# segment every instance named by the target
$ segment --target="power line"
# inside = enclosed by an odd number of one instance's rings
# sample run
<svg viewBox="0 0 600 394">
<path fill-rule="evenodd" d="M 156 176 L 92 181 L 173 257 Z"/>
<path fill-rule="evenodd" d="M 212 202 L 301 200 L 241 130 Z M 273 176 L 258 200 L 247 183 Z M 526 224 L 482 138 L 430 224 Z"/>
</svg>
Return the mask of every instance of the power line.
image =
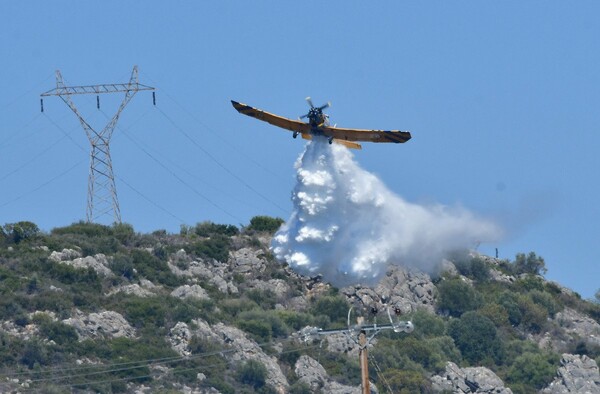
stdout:
<svg viewBox="0 0 600 394">
<path fill-rule="evenodd" d="M 243 200 L 239 199 L 227 192 L 206 182 L 206 180 L 201 178 L 196 174 L 178 164 L 163 154 L 159 151 L 152 149 L 154 153 L 159 155 L 165 160 L 177 168 L 191 177 L 201 182 L 205 185 L 218 192 L 225 195 L 229 198 L 236 202 L 247 206 L 251 206 L 256 209 L 256 207 L 249 204 L 247 200 Z M 130 134 L 124 131 L 121 132 L 131 141 L 142 151 L 142 143 L 136 139 Z M 146 143 L 146 147 L 149 148 L 147 144 Z"/>
<path fill-rule="evenodd" d="M 13 99 L 12 101 L 5 104 L 0 105 L 0 110 L 4 110 L 10 107 L 15 104 L 19 100 L 35 91 L 37 91 L 40 86 L 50 79 L 53 75 L 54 74 L 49 74 L 45 79 L 37 83 L 37 84 L 27 91 Z"/>
<path fill-rule="evenodd" d="M 161 87 L 161 92 L 163 93 L 174 103 L 183 111 L 205 129 L 225 143 L 227 145 L 235 149 L 236 153 L 242 156 L 250 162 L 257 166 L 259 168 L 273 176 L 283 179 L 281 175 L 274 172 L 249 156 L 241 149 L 232 142 L 224 138 L 222 133 L 216 131 L 203 122 L 196 116 L 190 111 L 182 105 L 163 88 Z M 152 78 L 145 73 L 143 73 L 146 78 L 154 83 L 157 83 Z"/>
<path fill-rule="evenodd" d="M 276 203 L 258 191 L 229 169 L 205 149 L 195 140 L 179 126 L 158 106 L 157 107 L 158 111 L 182 134 L 208 157 L 220 167 L 230 175 L 237 180 L 247 188 L 254 193 L 277 208 L 282 212 L 287 213 L 287 211 Z"/>
<path fill-rule="evenodd" d="M 39 190 L 63 176 L 65 175 L 84 162 L 84 160 L 80 160 L 72 166 L 59 174 L 43 183 L 39 186 L 31 190 L 12 199 L 4 202 L 5 203 L 0 204 L 0 208 L 6 206 L 19 200 L 25 197 L 30 194 L 35 192 Z"/>
<path fill-rule="evenodd" d="M 241 351 L 240 349 L 232 348 L 202 353 L 189 356 L 180 356 L 141 360 L 97 366 L 91 366 L 67 368 L 58 367 L 41 370 L 5 374 L 1 377 L 5 379 L 16 378 L 23 379 L 32 374 L 52 374 L 61 373 L 66 371 L 72 373 L 59 376 L 53 376 L 45 377 L 25 381 L 30 384 L 37 384 L 62 381 L 90 377 L 112 373 L 131 371 L 138 369 L 173 363 L 192 361 L 215 356 L 223 356 L 227 354 Z M 153 377 L 153 375 L 133 376 L 76 383 L 67 383 L 56 385 L 59 387 L 73 387 L 100 384 L 149 378 Z M 181 370 L 175 370 L 172 372 L 176 374 L 194 370 L 201 371 L 213 368 L 222 367 L 222 365 L 210 364 L 205 365 L 196 365 L 191 368 Z M 290 338 L 286 338 L 279 341 L 271 341 L 255 345 L 260 348 L 295 340 Z M 309 350 L 320 346 L 321 345 L 303 346 L 296 348 L 283 351 L 279 354 L 284 354 L 301 350 Z M 23 391 L 36 391 L 34 387 Z M 98 367 L 109 369 L 97 370 Z"/>
</svg>

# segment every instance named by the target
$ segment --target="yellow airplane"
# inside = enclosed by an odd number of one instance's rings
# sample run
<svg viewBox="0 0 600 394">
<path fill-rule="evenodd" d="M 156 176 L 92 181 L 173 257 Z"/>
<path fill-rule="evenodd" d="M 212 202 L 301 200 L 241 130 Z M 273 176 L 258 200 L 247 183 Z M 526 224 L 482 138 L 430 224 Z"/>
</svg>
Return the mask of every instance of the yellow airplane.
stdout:
<svg viewBox="0 0 600 394">
<path fill-rule="evenodd" d="M 335 126 L 330 126 L 328 115 L 323 113 L 323 110 L 329 107 L 330 103 L 325 104 L 319 107 L 314 106 L 310 97 L 307 97 L 306 100 L 310 106 L 310 111 L 299 119 L 307 118 L 309 123 L 305 123 L 299 120 L 294 120 L 272 114 L 232 100 L 233 107 L 240 113 L 288 130 L 293 131 L 293 138 L 296 138 L 300 133 L 303 139 L 311 140 L 313 135 L 323 136 L 327 137 L 330 144 L 334 142 L 353 149 L 361 149 L 361 145 L 355 141 L 386 143 L 403 143 L 407 141 L 411 138 L 411 132 L 395 130 L 375 130 L 357 129 L 339 128 Z"/>
</svg>

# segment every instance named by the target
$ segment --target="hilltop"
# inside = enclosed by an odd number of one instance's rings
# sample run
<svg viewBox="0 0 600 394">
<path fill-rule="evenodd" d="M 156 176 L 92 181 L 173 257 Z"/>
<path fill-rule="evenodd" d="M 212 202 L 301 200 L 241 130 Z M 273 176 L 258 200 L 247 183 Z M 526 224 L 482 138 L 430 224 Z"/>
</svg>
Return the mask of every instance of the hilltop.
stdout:
<svg viewBox="0 0 600 394">
<path fill-rule="evenodd" d="M 401 319 L 414 321 L 415 329 L 412 333 L 381 332 L 369 348 L 370 376 L 378 392 L 543 393 L 600 392 L 600 304 L 582 299 L 578 294 L 544 278 L 545 260 L 532 252 L 517 255 L 512 262 L 465 251 L 445 260 L 438 276 L 393 265 L 375 287 L 355 285 L 337 289 L 318 277 L 301 276 L 275 260 L 270 251 L 271 238 L 282 220 L 259 215 L 243 228 L 206 222 L 183 227 L 177 235 L 161 230 L 142 235 L 126 224 L 107 226 L 79 222 L 44 233 L 31 222 L 9 223 L 0 228 L 0 392 L 79 393 L 159 392 L 168 393 L 360 393 L 360 372 L 355 341 L 343 333 L 320 338 L 304 338 L 306 327 L 347 328 L 348 311 L 385 324 L 388 308 Z"/>
</svg>

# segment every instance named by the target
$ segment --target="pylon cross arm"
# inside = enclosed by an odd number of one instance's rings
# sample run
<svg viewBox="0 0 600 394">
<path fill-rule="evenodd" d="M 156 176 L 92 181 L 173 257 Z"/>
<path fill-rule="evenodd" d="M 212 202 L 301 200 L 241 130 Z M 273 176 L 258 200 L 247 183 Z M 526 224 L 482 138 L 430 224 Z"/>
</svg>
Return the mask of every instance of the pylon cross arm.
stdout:
<svg viewBox="0 0 600 394">
<path fill-rule="evenodd" d="M 116 84 L 105 84 L 97 85 L 75 86 L 61 86 L 50 90 L 41 94 L 42 97 L 51 96 L 75 95 L 80 94 L 100 94 L 107 93 L 130 92 L 135 91 L 133 92 L 148 90 L 155 90 L 155 88 L 138 83 L 120 83 Z"/>
</svg>

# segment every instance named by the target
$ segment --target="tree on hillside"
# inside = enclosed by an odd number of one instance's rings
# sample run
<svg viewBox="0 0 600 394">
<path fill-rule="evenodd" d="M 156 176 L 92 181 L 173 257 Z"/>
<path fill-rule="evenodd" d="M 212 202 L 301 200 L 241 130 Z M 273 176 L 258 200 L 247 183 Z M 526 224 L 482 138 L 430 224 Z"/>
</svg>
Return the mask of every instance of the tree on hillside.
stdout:
<svg viewBox="0 0 600 394">
<path fill-rule="evenodd" d="M 480 296 L 472 286 L 458 278 L 442 281 L 437 287 L 439 295 L 438 309 L 443 312 L 447 312 L 452 316 L 459 317 L 464 313 L 478 308 L 480 305 Z"/>
<path fill-rule="evenodd" d="M 456 345 L 465 359 L 472 363 L 478 363 L 486 359 L 497 360 L 501 357 L 501 342 L 494 324 L 490 319 L 477 312 L 472 311 L 464 313 L 459 319 L 451 320 L 448 325 L 448 334 L 453 338 Z"/>
<path fill-rule="evenodd" d="M 537 256 L 534 252 L 531 252 L 527 255 L 522 253 L 518 253 L 515 260 L 514 265 L 515 274 L 527 274 L 542 275 L 546 273 L 547 269 L 545 266 L 545 261 L 541 256 Z"/>
<path fill-rule="evenodd" d="M 262 232 L 270 232 L 272 233 L 278 230 L 280 226 L 284 223 L 284 220 L 280 218 L 275 218 L 267 216 L 255 216 L 250 220 L 250 224 L 246 229 L 251 230 Z"/>
<path fill-rule="evenodd" d="M 27 221 L 22 221 L 15 223 L 8 223 L 4 225 L 2 233 L 0 236 L 0 239 L 4 238 L 6 242 L 17 244 L 25 240 L 30 239 L 38 235 L 40 231 L 37 225 L 31 222 Z"/>
</svg>

